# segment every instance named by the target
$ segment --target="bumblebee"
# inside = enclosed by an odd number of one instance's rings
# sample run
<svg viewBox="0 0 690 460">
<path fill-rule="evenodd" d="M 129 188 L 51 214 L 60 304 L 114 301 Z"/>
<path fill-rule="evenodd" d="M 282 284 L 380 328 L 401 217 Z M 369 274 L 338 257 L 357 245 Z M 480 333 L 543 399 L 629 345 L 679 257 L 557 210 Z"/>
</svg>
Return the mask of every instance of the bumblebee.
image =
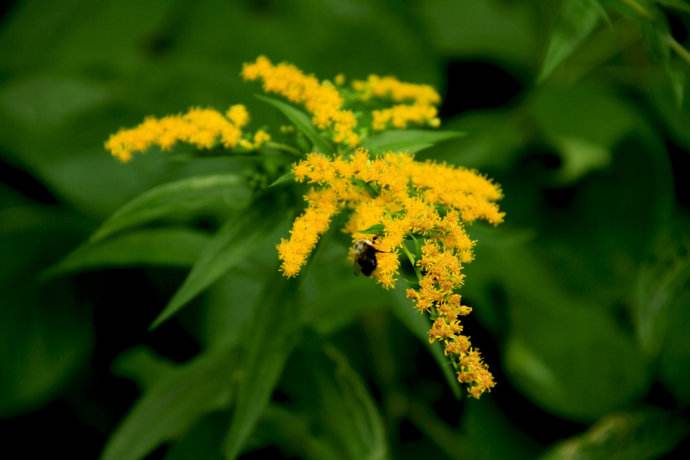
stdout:
<svg viewBox="0 0 690 460">
<path fill-rule="evenodd" d="M 364 239 L 360 239 L 354 242 L 352 249 L 352 252 L 354 256 L 354 260 L 358 267 L 360 272 L 366 276 L 370 276 L 377 267 L 376 253 L 385 251 L 377 250 L 374 245 L 376 240 L 376 236 L 372 240 Z"/>
</svg>

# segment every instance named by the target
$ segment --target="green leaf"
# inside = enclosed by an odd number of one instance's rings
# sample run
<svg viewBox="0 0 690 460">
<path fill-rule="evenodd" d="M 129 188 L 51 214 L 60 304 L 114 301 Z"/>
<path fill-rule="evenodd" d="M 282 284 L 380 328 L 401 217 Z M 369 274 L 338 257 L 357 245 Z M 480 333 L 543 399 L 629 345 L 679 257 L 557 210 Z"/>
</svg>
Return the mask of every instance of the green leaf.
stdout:
<svg viewBox="0 0 690 460">
<path fill-rule="evenodd" d="M 327 435 L 338 448 L 344 458 L 355 460 L 364 458 L 373 460 L 388 458 L 385 431 L 382 420 L 375 403 L 361 378 L 348 364 L 346 358 L 333 347 L 325 347 L 324 352 L 331 362 L 329 366 L 315 366 L 314 385 L 322 421 L 321 428 L 327 431 Z"/>
<path fill-rule="evenodd" d="M 477 257 L 486 267 L 491 267 L 505 289 L 508 301 L 510 330 L 505 349 L 506 374 L 524 394 L 540 406 L 563 417 L 584 421 L 589 421 L 626 404 L 643 394 L 650 382 L 647 363 L 633 339 L 617 325 L 610 311 L 591 296 L 577 295 L 564 290 L 550 268 L 535 257 L 536 251 L 531 245 L 493 246 L 486 239 L 478 246 Z M 468 281 L 475 274 L 468 272 Z"/>
<path fill-rule="evenodd" d="M 589 142 L 585 139 L 561 137 L 555 141 L 561 154 L 562 164 L 556 175 L 555 180 L 562 183 L 571 183 L 578 179 L 585 174 L 592 171 L 604 169 L 610 164 L 611 155 L 610 150 L 594 143 Z"/>
<path fill-rule="evenodd" d="M 50 278 L 72 273 L 104 268 L 149 265 L 174 266 L 186 267 L 192 265 L 198 258 L 209 239 L 208 235 L 199 231 L 182 228 L 162 228 L 160 229 L 144 229 L 83 245 L 67 256 L 56 265 L 44 272 L 44 277 Z"/>
<path fill-rule="evenodd" d="M 532 68 L 535 64 L 535 50 L 540 45 L 541 37 L 539 33 L 535 33 L 533 6 L 532 2 L 518 2 L 459 0 L 424 0 L 414 9 L 419 12 L 418 19 L 423 26 L 432 48 L 440 55 L 463 59 L 471 59 L 480 56 L 493 62 L 507 62 L 525 68 Z"/>
<path fill-rule="evenodd" d="M 312 431 L 309 417 L 305 415 L 271 404 L 264 412 L 257 430 L 260 439 L 253 439 L 254 443 L 249 448 L 271 444 L 279 444 L 281 448 L 306 460 L 340 460 L 342 457 L 335 447 L 315 435 Z"/>
<path fill-rule="evenodd" d="M 207 288 L 229 270 L 243 262 L 248 255 L 266 243 L 283 215 L 279 213 L 272 212 L 260 202 L 255 202 L 250 205 L 249 210 L 231 219 L 221 227 L 206 247 L 196 262 L 182 285 L 176 292 L 163 311 L 152 323 L 151 328 L 155 328 L 176 313 L 191 300 Z"/>
<path fill-rule="evenodd" d="M 403 151 L 411 153 L 415 153 L 433 146 L 444 141 L 464 136 L 463 132 L 420 130 L 390 130 L 365 138 L 361 145 L 374 153 L 380 153 L 388 151 Z"/>
<path fill-rule="evenodd" d="M 228 405 L 232 395 L 233 384 L 238 378 L 238 354 L 236 350 L 221 349 L 206 353 L 166 375 L 154 384 L 135 405 L 109 440 L 101 457 L 104 460 L 134 460 L 143 458 L 162 443 L 176 438 L 183 434 L 206 413 Z"/>
<path fill-rule="evenodd" d="M 668 310 L 669 323 L 665 336 L 665 341 L 661 350 L 660 359 L 660 369 L 661 379 L 664 385 L 682 406 L 686 407 L 690 405 L 690 336 L 687 331 L 690 326 L 690 295 L 685 282 L 685 287 L 670 303 Z"/>
<path fill-rule="evenodd" d="M 657 245 L 655 255 L 658 260 L 654 263 L 648 263 L 641 268 L 635 289 L 634 306 L 634 317 L 638 341 L 644 352 L 651 357 L 657 357 L 660 352 L 672 323 L 683 322 L 678 318 L 673 318 L 678 312 L 675 304 L 681 296 L 690 278 L 690 258 L 682 242 L 684 229 L 673 236 L 664 236 Z"/>
<path fill-rule="evenodd" d="M 91 242 L 102 240 L 119 231 L 166 217 L 176 217 L 205 208 L 220 201 L 230 209 L 240 209 L 246 205 L 250 196 L 250 191 L 242 177 L 234 174 L 223 174 L 185 179 L 153 188 L 134 199 L 115 212 L 94 234 L 91 238 Z"/>
<path fill-rule="evenodd" d="M 604 170 L 611 165 L 612 153 L 625 136 L 633 132 L 640 132 L 640 120 L 635 108 L 605 86 L 580 84 L 575 87 L 545 87 L 534 96 L 530 103 L 530 108 L 540 134 L 544 140 L 555 148 L 561 159 L 561 166 L 553 175 L 553 180 L 558 183 L 571 183 L 594 171 Z"/>
<path fill-rule="evenodd" d="M 229 414 L 225 411 L 212 413 L 204 417 L 197 423 L 177 442 L 166 452 L 165 460 L 223 460 L 222 449 L 222 443 L 224 435 L 227 430 Z"/>
<path fill-rule="evenodd" d="M 253 323 L 247 327 L 247 337 L 241 342 L 246 346 L 242 363 L 242 378 L 238 385 L 235 410 L 225 443 L 225 457 L 230 460 L 237 458 L 269 402 L 272 393 L 287 359 L 298 339 L 301 320 L 296 299 L 298 282 L 294 280 L 284 280 L 276 269 L 272 282 L 268 283 L 264 294 L 257 305 Z"/>
<path fill-rule="evenodd" d="M 656 3 L 671 8 L 680 10 L 686 12 L 690 13 L 690 4 L 687 3 L 687 0 L 656 0 Z"/>
<path fill-rule="evenodd" d="M 3 258 L 0 268 L 0 418 L 7 418 L 38 408 L 56 395 L 88 361 L 92 344 L 92 328 L 90 311 L 79 298 L 77 291 L 70 283 L 41 283 L 36 278 L 37 272 L 63 254 L 69 246 L 76 243 L 75 239 L 83 237 L 83 232 L 66 216 L 51 209 L 32 206 L 15 206 L 0 210 L 0 252 Z"/>
<path fill-rule="evenodd" d="M 314 149 L 322 153 L 332 153 L 334 149 L 330 143 L 318 132 L 307 115 L 303 112 L 289 104 L 268 96 L 257 95 L 256 97 L 265 102 L 277 108 L 301 132 L 312 142 Z"/>
<path fill-rule="evenodd" d="M 560 13 L 552 32 L 538 81 L 543 81 L 552 74 L 555 69 L 576 50 L 593 31 L 601 19 L 607 15 L 597 0 L 565 0 L 562 5 Z"/>
<path fill-rule="evenodd" d="M 268 188 L 270 188 L 285 184 L 294 182 L 295 178 L 294 173 L 291 169 L 290 171 L 282 175 L 270 184 Z"/>
<path fill-rule="evenodd" d="M 460 398 L 462 393 L 459 384 L 447 358 L 444 355 L 439 344 L 429 344 L 428 337 L 428 330 L 431 326 L 429 320 L 423 315 L 416 310 L 411 300 L 407 299 L 403 288 L 399 286 L 403 283 L 398 283 L 399 285 L 394 292 L 394 300 L 392 303 L 393 313 L 410 331 L 415 336 L 424 343 L 441 369 L 452 391 L 456 398 Z"/>
<path fill-rule="evenodd" d="M 386 227 L 382 224 L 375 224 L 365 229 L 356 231 L 359 233 L 371 234 L 378 235 L 382 235 Z"/>
<path fill-rule="evenodd" d="M 338 453 L 338 458 L 355 460 L 360 459 L 382 460 L 388 457 L 388 450 L 382 418 L 363 380 L 350 365 L 344 355 L 331 345 L 322 343 L 318 336 L 312 335 L 290 361 L 293 379 L 286 390 L 295 400 L 295 404 L 305 413 L 313 417 L 312 429 L 309 438 L 318 440 Z M 310 453 L 301 446 L 288 442 L 287 447 L 295 454 L 301 457 Z"/>
<path fill-rule="evenodd" d="M 176 371 L 179 366 L 168 360 L 157 355 L 149 348 L 143 346 L 139 346 L 121 353 L 115 360 L 112 367 L 113 374 L 135 381 L 140 388 L 145 392 L 151 389 L 159 382 Z"/>
<path fill-rule="evenodd" d="M 690 427 L 685 420 L 658 409 L 649 408 L 630 412 L 617 413 L 604 417 L 591 427 L 586 433 L 560 443 L 549 450 L 540 460 L 578 459 L 599 460 L 642 460 L 656 458 L 661 458 L 670 451 L 690 433 Z"/>
</svg>

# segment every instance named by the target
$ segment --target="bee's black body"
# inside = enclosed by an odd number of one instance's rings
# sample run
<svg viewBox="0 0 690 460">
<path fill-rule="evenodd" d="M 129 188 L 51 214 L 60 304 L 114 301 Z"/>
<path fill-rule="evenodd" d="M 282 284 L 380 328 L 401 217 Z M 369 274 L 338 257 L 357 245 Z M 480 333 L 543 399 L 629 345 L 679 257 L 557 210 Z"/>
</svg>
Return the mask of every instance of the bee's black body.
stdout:
<svg viewBox="0 0 690 460">
<path fill-rule="evenodd" d="M 355 257 L 355 261 L 359 267 L 359 271 L 366 276 L 370 276 L 377 267 L 376 252 L 382 252 L 378 250 L 373 246 L 373 242 L 368 240 L 359 240 L 354 243 L 353 249 Z"/>
</svg>

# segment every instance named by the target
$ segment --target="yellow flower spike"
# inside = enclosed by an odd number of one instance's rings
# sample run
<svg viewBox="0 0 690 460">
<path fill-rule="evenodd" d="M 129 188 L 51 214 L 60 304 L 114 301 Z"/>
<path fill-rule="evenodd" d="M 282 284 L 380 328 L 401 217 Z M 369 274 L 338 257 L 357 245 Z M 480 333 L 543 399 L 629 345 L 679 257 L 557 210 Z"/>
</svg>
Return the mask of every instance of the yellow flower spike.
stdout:
<svg viewBox="0 0 690 460">
<path fill-rule="evenodd" d="M 130 161 L 134 153 L 144 152 L 152 147 L 157 146 L 164 150 L 169 150 L 176 144 L 180 142 L 190 144 L 200 149 L 209 149 L 219 144 L 228 149 L 239 147 L 249 150 L 255 149 L 267 140 L 268 133 L 261 131 L 257 132 L 259 143 L 256 137 L 253 143 L 243 139 L 242 128 L 249 122 L 249 115 L 247 109 L 241 105 L 234 105 L 227 111 L 225 115 L 213 109 L 191 108 L 184 114 L 167 116 L 160 118 L 148 117 L 138 126 L 128 129 L 123 129 L 112 135 L 105 143 L 105 148 L 115 157 L 124 162 Z"/>
<path fill-rule="evenodd" d="M 352 88 L 364 97 L 369 98 L 373 97 L 389 99 L 396 102 L 411 101 L 418 104 L 433 105 L 440 103 L 441 98 L 434 88 L 428 85 L 403 82 L 394 77 L 389 76 L 383 77 L 373 74 L 368 77 L 366 81 L 358 80 L 353 81 Z"/>
<path fill-rule="evenodd" d="M 355 80 L 352 84 L 353 89 L 362 101 L 368 101 L 373 98 L 388 100 L 399 103 L 391 107 L 372 111 L 372 130 L 379 131 L 389 128 L 403 129 L 411 124 L 426 125 L 435 128 L 441 125 L 437 113 L 437 106 L 440 102 L 440 96 L 432 86 L 402 82 L 393 77 L 381 77 L 377 75 L 371 75 L 365 80 Z"/>
<path fill-rule="evenodd" d="M 385 289 L 394 287 L 400 268 L 400 257 L 405 241 L 413 237 L 421 243 L 421 253 L 414 263 L 419 279 L 418 287 L 406 290 L 407 297 L 413 300 L 419 312 L 429 314 L 434 321 L 429 331 L 430 342 L 441 342 L 444 351 L 457 370 L 459 381 L 466 385 L 471 396 L 477 397 L 494 386 L 493 378 L 478 352 L 463 333 L 461 318 L 469 314 L 471 309 L 461 304 L 461 297 L 456 291 L 463 283 L 462 265 L 472 260 L 474 243 L 464 229 L 464 224 L 480 219 L 495 223 L 502 221 L 503 216 L 495 202 L 501 197 L 501 191 L 495 184 L 473 171 L 428 161 L 420 163 L 407 153 L 388 152 L 373 158 L 363 149 L 358 149 L 349 157 L 312 153 L 292 167 L 296 180 L 312 184 L 312 192 L 307 196 L 308 208 L 294 223 L 289 240 L 283 240 L 277 249 L 285 276 L 295 276 L 303 266 L 320 235 L 325 232 L 334 214 L 341 210 L 349 210 L 351 214 L 343 229 L 354 241 L 365 240 L 374 245 L 376 265 L 372 275 Z"/>
<path fill-rule="evenodd" d="M 332 139 L 337 143 L 355 147 L 360 140 L 356 131 L 357 121 L 353 112 L 344 108 L 344 100 L 336 86 L 328 81 L 319 81 L 316 77 L 304 73 L 294 65 L 287 63 L 274 64 L 264 56 L 259 56 L 255 62 L 243 64 L 242 77 L 246 80 L 254 81 L 259 80 L 263 82 L 263 91 L 280 95 L 292 102 L 303 105 L 312 116 L 312 121 L 317 128 L 323 130 L 332 129 Z"/>
</svg>

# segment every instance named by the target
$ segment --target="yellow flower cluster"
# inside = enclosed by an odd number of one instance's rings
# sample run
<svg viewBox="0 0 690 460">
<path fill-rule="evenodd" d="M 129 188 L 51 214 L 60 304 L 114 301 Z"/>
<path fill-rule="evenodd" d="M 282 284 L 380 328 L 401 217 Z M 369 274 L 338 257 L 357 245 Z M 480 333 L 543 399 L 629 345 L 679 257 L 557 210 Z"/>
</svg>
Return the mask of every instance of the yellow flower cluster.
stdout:
<svg viewBox="0 0 690 460">
<path fill-rule="evenodd" d="M 440 341 L 456 370 L 459 381 L 467 385 L 470 395 L 477 397 L 494 386 L 493 379 L 477 350 L 472 347 L 468 338 L 462 334 L 461 317 L 472 311 L 461 304 L 457 290 L 463 282 L 462 266 L 473 259 L 473 242 L 464 229 L 464 224 L 481 219 L 497 225 L 504 218 L 496 203 L 502 196 L 499 188 L 489 180 L 472 171 L 432 162 L 417 162 L 410 154 L 391 152 L 372 158 L 365 149 L 357 149 L 351 156 L 331 158 L 320 153 L 312 153 L 292 167 L 296 180 L 314 185 L 306 197 L 307 209 L 294 221 L 289 239 L 283 239 L 277 247 L 284 276 L 292 277 L 298 274 L 322 234 L 327 230 L 334 215 L 343 210 L 351 210 L 351 216 L 343 229 L 355 240 L 370 238 L 374 227 L 379 237 L 376 241 L 376 268 L 372 275 L 386 288 L 393 287 L 400 268 L 399 252 L 409 253 L 419 280 L 419 287 L 408 291 L 408 296 L 414 300 L 419 311 L 428 313 L 433 320 L 429 335 L 430 342 Z M 405 243 L 411 240 L 422 241 L 421 252 L 416 260 Z"/>
<path fill-rule="evenodd" d="M 393 77 L 381 77 L 377 75 L 371 75 L 365 80 L 357 80 L 352 83 L 352 87 L 361 100 L 367 101 L 373 98 L 386 99 L 396 102 L 406 102 L 387 108 L 372 111 L 372 128 L 377 131 L 383 130 L 391 126 L 399 129 L 406 128 L 410 123 L 438 127 L 440 123 L 436 106 L 440 103 L 440 97 L 433 87 L 427 85 L 402 82 Z"/>
<path fill-rule="evenodd" d="M 226 148 L 232 148 L 239 147 L 245 150 L 253 150 L 270 140 L 270 136 L 264 130 L 259 130 L 253 135 L 243 135 L 242 130 L 249 122 L 249 115 L 244 105 L 232 105 L 225 114 L 212 109 L 193 108 L 184 114 L 167 116 L 160 118 L 150 117 L 136 127 L 128 129 L 123 129 L 112 135 L 105 143 L 105 147 L 115 157 L 124 162 L 131 160 L 133 153 L 145 151 L 155 145 L 165 150 L 169 150 L 178 142 L 188 143 L 202 149 L 208 149 L 214 146 L 219 142 Z"/>
<path fill-rule="evenodd" d="M 343 109 L 344 100 L 337 88 L 331 83 L 327 81 L 322 82 L 312 75 L 305 74 L 299 69 L 290 63 L 279 63 L 274 65 L 266 56 L 259 56 L 255 62 L 245 64 L 242 71 L 243 79 L 252 81 L 262 80 L 264 92 L 279 94 L 292 102 L 304 105 L 312 116 L 312 120 L 315 126 L 320 129 L 332 129 L 332 139 L 337 143 L 352 146 L 357 146 L 360 140 L 359 136 L 355 131 L 357 124 L 357 119 L 352 111 Z"/>
</svg>

